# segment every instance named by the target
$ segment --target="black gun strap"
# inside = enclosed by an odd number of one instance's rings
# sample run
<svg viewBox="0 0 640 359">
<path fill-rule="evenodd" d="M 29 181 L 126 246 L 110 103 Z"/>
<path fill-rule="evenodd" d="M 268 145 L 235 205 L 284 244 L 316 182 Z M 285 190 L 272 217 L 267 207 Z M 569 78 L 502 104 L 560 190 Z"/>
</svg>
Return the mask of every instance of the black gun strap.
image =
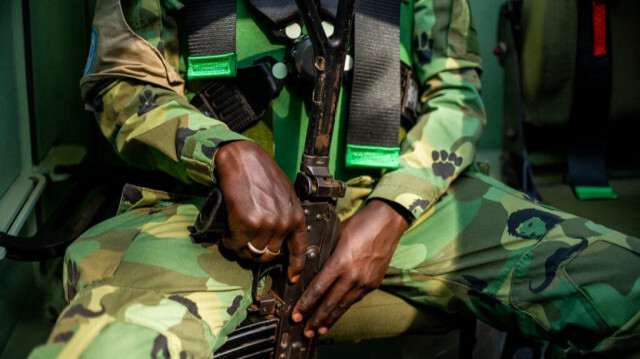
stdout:
<svg viewBox="0 0 640 359">
<path fill-rule="evenodd" d="M 185 0 L 186 9 L 189 52 L 187 77 L 189 80 L 220 77 L 232 77 L 236 75 L 236 32 L 237 0 Z"/>
<path fill-rule="evenodd" d="M 609 185 L 606 172 L 605 154 L 606 140 L 606 124 L 609 120 L 612 86 L 612 59 L 611 30 L 607 0 L 579 0 L 578 5 L 578 32 L 575 93 L 574 97 L 573 112 L 569 122 L 572 133 L 569 139 L 568 154 L 568 166 L 571 183 L 578 198 L 582 199 L 605 198 L 613 198 L 617 197 Z"/>
<path fill-rule="evenodd" d="M 240 132 L 254 124 L 260 118 L 255 113 L 240 90 L 232 82 L 217 80 L 213 80 L 194 97 L 191 104 L 197 108 L 204 114 L 210 117 L 218 119 L 225 123 L 230 129 L 236 132 Z"/>
<path fill-rule="evenodd" d="M 399 22 L 400 14 L 400 0 L 357 0 L 354 28 L 354 54 L 355 59 L 347 138 L 347 153 L 346 162 L 347 166 L 382 168 L 397 168 L 399 151 L 398 139 L 401 115 L 400 38 Z"/>
</svg>

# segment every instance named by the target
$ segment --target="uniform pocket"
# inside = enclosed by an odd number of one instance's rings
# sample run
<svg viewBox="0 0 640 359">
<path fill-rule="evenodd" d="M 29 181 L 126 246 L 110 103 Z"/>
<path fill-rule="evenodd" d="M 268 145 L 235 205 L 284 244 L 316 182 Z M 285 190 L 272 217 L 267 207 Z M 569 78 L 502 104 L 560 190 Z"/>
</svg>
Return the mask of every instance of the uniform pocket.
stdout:
<svg viewBox="0 0 640 359">
<path fill-rule="evenodd" d="M 575 277 L 577 272 L 568 270 L 569 264 L 581 257 L 591 248 L 590 243 L 596 239 L 592 237 L 573 237 L 566 234 L 562 222 L 549 230 L 543 238 L 520 258 L 513 273 L 510 300 L 512 305 L 529 315 L 543 328 L 549 333 L 550 338 L 557 342 L 586 349 L 591 349 L 612 331 L 602 315 L 599 308 L 582 288 Z M 580 277 L 588 276 L 588 272 L 583 272 L 581 267 Z"/>
<path fill-rule="evenodd" d="M 568 276 L 579 289 L 585 294 L 612 331 L 616 331 L 616 337 L 623 337 L 633 333 L 632 328 L 640 323 L 640 240 L 622 235 L 616 232 L 610 232 L 590 241 L 589 246 L 576 255 L 566 266 L 565 270 Z"/>
<path fill-rule="evenodd" d="M 151 220 L 151 216 L 132 212 L 127 212 L 107 220 L 91 228 L 79 238 L 67 249 L 64 262 L 65 294 L 68 301 L 72 300 L 80 289 L 86 286 L 111 277 L 119 266 L 126 251 L 132 242 L 139 233 L 142 226 Z"/>
<path fill-rule="evenodd" d="M 201 205 L 203 199 L 173 194 L 163 191 L 154 190 L 127 184 L 123 190 L 117 215 L 93 227 L 86 232 L 67 249 L 65 259 L 65 289 L 67 300 L 71 300 L 79 290 L 87 285 L 110 278 L 118 268 L 124 256 L 131 244 L 148 222 L 152 221 L 162 211 L 167 212 L 168 207 L 175 206 L 174 201 L 182 201 Z"/>
</svg>

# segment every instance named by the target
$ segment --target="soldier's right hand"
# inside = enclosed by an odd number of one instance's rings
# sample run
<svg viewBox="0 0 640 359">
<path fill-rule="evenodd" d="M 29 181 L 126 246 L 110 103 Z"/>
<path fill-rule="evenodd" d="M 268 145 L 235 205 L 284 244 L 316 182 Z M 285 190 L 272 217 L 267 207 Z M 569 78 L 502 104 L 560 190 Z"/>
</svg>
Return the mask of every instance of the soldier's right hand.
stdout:
<svg viewBox="0 0 640 359">
<path fill-rule="evenodd" d="M 263 148 L 253 142 L 244 140 L 223 144 L 217 151 L 214 161 L 219 184 L 228 212 L 228 222 L 231 236 L 223 239 L 222 244 L 244 258 L 249 258 L 262 263 L 275 259 L 275 254 L 280 252 L 282 245 L 286 240 L 290 262 L 288 276 L 291 281 L 296 282 L 304 266 L 307 241 L 304 214 L 291 183 L 275 162 Z M 255 253 L 256 248 L 258 251 L 267 250 L 262 254 Z"/>
</svg>

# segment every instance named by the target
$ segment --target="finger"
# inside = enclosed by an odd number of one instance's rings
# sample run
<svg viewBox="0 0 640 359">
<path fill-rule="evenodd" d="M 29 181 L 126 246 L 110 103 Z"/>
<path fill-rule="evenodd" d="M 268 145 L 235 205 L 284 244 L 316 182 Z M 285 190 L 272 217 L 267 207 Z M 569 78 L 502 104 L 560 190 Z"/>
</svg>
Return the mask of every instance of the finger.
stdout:
<svg viewBox="0 0 640 359">
<path fill-rule="evenodd" d="M 265 256 L 265 251 L 269 242 L 273 236 L 273 232 L 270 228 L 266 227 L 256 232 L 255 236 L 247 243 L 245 248 L 248 250 L 252 257 L 252 260 L 256 262 L 263 262 L 262 258 Z"/>
<path fill-rule="evenodd" d="M 259 262 L 268 262 L 272 261 L 278 257 L 276 256 L 281 255 L 282 245 L 287 235 L 291 230 L 291 225 L 289 221 L 287 215 L 280 217 L 274 221 L 273 226 L 273 231 L 271 236 L 268 240 L 265 246 L 265 253 L 260 257 Z"/>
<path fill-rule="evenodd" d="M 266 246 L 265 249 L 266 249 L 265 253 L 261 255 L 257 261 L 264 263 L 272 261 L 277 258 L 277 256 L 281 254 L 281 248 L 284 238 L 282 237 L 276 237 L 274 236 Z"/>
<path fill-rule="evenodd" d="M 226 248 L 238 254 L 243 251 L 243 248 L 235 240 L 230 237 L 226 236 L 222 238 L 222 245 Z"/>
<path fill-rule="evenodd" d="M 326 333 L 344 314 L 350 307 L 364 297 L 367 291 L 360 289 L 354 289 L 346 293 L 342 300 L 334 309 L 325 320 L 323 324 L 319 326 L 317 332 L 322 335 L 326 334 Z"/>
<path fill-rule="evenodd" d="M 305 318 L 309 318 L 316 307 L 319 301 L 323 299 L 324 295 L 328 292 L 330 288 L 336 280 L 338 276 L 331 268 L 329 261 L 326 266 L 320 272 L 311 282 L 308 288 L 303 293 L 292 312 L 292 319 L 297 322 L 299 322 Z"/>
<path fill-rule="evenodd" d="M 312 337 L 314 333 L 318 332 L 318 329 L 326 327 L 328 328 L 326 323 L 329 317 L 342 303 L 345 299 L 345 296 L 352 290 L 353 286 L 350 281 L 342 280 L 338 280 L 326 294 L 318 304 L 312 316 L 307 320 L 304 331 L 305 336 Z"/>
<path fill-rule="evenodd" d="M 255 258 L 255 254 L 252 253 L 246 246 L 238 250 L 232 248 L 231 245 L 225 245 L 225 241 L 223 239 L 223 245 L 230 250 L 232 250 L 234 254 L 241 258 L 247 259 L 251 259 Z M 229 239 L 227 242 L 231 242 Z"/>
<path fill-rule="evenodd" d="M 276 232 L 277 224 L 277 220 L 275 215 L 256 216 L 258 215 L 244 221 L 244 229 L 251 237 L 251 244 L 257 249 L 261 251 L 267 246 Z"/>
<path fill-rule="evenodd" d="M 306 260 L 306 252 L 308 243 L 306 230 L 303 228 L 296 230 L 290 234 L 287 240 L 287 244 L 289 256 L 288 278 L 293 283 L 297 282 L 304 268 Z"/>
<path fill-rule="evenodd" d="M 246 258 L 250 258 L 251 256 L 246 246 L 246 244 L 254 238 L 258 233 L 258 228 L 254 228 L 249 226 L 239 226 L 234 224 L 238 224 L 237 217 L 230 214 L 228 218 L 230 232 L 228 236 L 224 236 L 222 242 L 223 246 Z M 242 251 L 245 254 L 241 255 Z"/>
<path fill-rule="evenodd" d="M 222 238 L 222 245 L 226 248 L 232 251 L 237 255 L 242 258 L 249 259 L 255 259 L 257 255 L 247 248 L 247 243 L 249 243 L 249 237 L 245 236 L 233 236 L 233 234 L 231 238 L 226 236 Z"/>
</svg>

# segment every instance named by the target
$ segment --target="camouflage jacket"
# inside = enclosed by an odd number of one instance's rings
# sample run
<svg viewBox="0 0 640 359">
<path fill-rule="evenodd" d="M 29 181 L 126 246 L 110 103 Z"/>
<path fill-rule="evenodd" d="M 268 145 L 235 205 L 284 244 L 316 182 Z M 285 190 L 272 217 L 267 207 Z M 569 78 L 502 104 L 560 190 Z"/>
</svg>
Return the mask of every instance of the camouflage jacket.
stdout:
<svg viewBox="0 0 640 359">
<path fill-rule="evenodd" d="M 98 0 L 93 23 L 91 47 L 81 87 L 87 108 L 95 112 L 102 132 L 124 159 L 143 168 L 158 168 L 188 183 L 193 181 L 206 185 L 215 183 L 213 159 L 218 145 L 233 140 L 249 138 L 258 142 L 274 155 L 280 166 L 291 176 L 290 164 L 285 163 L 288 157 L 296 167 L 300 157 L 293 147 L 284 143 L 287 139 L 278 125 L 290 132 L 292 126 L 283 119 L 305 117 L 303 108 L 299 113 L 290 112 L 293 94 L 284 94 L 273 102 L 273 119 L 266 119 L 243 134 L 234 133 L 220 121 L 205 116 L 189 104 L 188 99 L 198 84 L 185 84 L 185 48 L 181 28 L 182 4 L 177 0 Z M 415 126 L 403 133 L 399 169 L 358 178 L 348 183 L 358 186 L 362 198 L 380 198 L 395 202 L 410 211 L 416 218 L 431 207 L 446 191 L 450 184 L 474 159 L 476 148 L 486 121 L 480 94 L 480 60 L 477 41 L 467 0 L 413 0 L 402 0 L 403 11 L 413 12 L 413 26 L 401 26 L 401 38 L 409 36 L 411 49 L 401 48 L 409 54 L 421 86 L 419 118 Z M 276 58 L 283 56 L 283 48 L 271 43 L 247 15 L 244 0 L 238 0 L 238 30 L 237 47 L 239 66 L 259 54 L 252 52 L 258 42 Z M 241 30 L 252 26 L 256 29 L 243 37 Z"/>
</svg>

